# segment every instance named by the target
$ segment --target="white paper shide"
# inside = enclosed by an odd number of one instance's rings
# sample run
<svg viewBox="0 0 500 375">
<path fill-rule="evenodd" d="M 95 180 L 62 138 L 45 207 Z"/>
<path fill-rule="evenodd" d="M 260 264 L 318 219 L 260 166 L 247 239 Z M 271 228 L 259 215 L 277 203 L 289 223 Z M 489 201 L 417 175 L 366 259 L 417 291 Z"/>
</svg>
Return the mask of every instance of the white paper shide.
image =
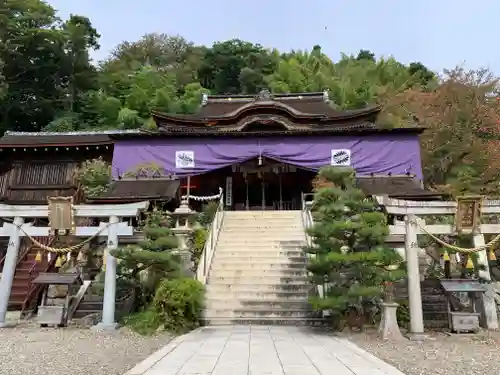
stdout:
<svg viewBox="0 0 500 375">
<path fill-rule="evenodd" d="M 189 168 L 194 168 L 195 166 L 195 158 L 194 151 L 176 151 L 175 154 L 175 164 L 176 168 L 182 169 Z"/>
<path fill-rule="evenodd" d="M 351 150 L 347 149 L 332 149 L 331 152 L 331 165 L 334 166 L 350 166 L 351 164 Z"/>
</svg>

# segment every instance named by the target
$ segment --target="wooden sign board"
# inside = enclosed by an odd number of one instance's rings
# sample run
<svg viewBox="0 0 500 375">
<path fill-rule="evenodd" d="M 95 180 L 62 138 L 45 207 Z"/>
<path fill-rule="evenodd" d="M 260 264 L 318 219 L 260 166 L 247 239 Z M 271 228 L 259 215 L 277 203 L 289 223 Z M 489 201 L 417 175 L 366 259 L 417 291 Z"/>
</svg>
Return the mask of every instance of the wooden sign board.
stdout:
<svg viewBox="0 0 500 375">
<path fill-rule="evenodd" d="M 457 233 L 471 233 L 476 231 L 479 227 L 481 223 L 481 212 L 482 200 L 483 200 L 481 196 L 464 196 L 457 198 L 457 203 L 456 220 L 455 224 Z"/>
<path fill-rule="evenodd" d="M 74 210 L 72 197 L 49 197 L 48 200 L 48 211 L 49 225 L 51 229 L 52 234 L 70 234 L 74 233 L 75 229 Z"/>
</svg>

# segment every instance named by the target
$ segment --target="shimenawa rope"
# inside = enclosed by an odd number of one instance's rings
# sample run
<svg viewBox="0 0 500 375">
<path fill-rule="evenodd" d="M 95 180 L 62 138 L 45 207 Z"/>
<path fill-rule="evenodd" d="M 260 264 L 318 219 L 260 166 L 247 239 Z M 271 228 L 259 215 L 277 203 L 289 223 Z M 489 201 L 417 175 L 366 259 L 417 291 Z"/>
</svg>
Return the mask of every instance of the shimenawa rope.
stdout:
<svg viewBox="0 0 500 375">
<path fill-rule="evenodd" d="M 45 245 L 41 243 L 34 238 L 25 231 L 20 225 L 14 224 L 17 227 L 37 246 L 43 250 L 53 253 L 66 253 L 71 252 L 80 248 L 98 236 L 111 225 L 116 223 L 109 223 L 94 234 L 80 243 L 70 247 L 62 248 L 56 248 Z"/>
<path fill-rule="evenodd" d="M 449 244 L 439 238 L 428 231 L 422 226 L 416 223 L 420 228 L 424 232 L 440 244 L 445 247 L 460 253 L 474 253 L 489 249 L 496 245 L 500 240 L 500 234 L 494 237 L 491 241 L 484 245 L 474 248 L 464 248 L 457 246 Z"/>
</svg>

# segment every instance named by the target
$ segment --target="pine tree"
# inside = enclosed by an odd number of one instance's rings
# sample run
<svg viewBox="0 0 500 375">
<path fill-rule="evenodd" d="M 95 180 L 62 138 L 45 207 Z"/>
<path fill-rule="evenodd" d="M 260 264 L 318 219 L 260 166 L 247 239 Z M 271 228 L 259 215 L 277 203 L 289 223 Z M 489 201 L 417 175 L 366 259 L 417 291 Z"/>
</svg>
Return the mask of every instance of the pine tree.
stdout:
<svg viewBox="0 0 500 375">
<path fill-rule="evenodd" d="M 305 248 L 307 252 L 314 255 L 309 264 L 308 268 L 312 275 L 313 282 L 318 285 L 324 285 L 325 291 L 324 295 L 311 298 L 311 304 L 317 311 L 330 310 L 336 315 L 343 315 L 352 307 L 359 309 L 363 307 L 365 301 L 372 301 L 383 294 L 385 284 L 404 277 L 405 272 L 402 266 L 402 260 L 398 253 L 385 245 L 385 239 L 389 232 L 386 216 L 372 199 L 367 197 L 356 185 L 355 172 L 352 168 L 338 167 L 326 167 L 321 169 L 317 178 L 316 190 L 312 208 L 314 223 L 309 232 L 313 239 L 312 247 Z M 400 265 L 396 270 L 392 265 Z"/>
<path fill-rule="evenodd" d="M 133 283 L 141 294 L 138 298 L 142 300 L 141 304 L 147 304 L 154 295 L 156 288 L 161 280 L 180 276 L 180 258 L 174 250 L 178 247 L 178 242 L 170 229 L 170 219 L 167 213 L 155 207 L 147 216 L 141 226 L 145 239 L 136 245 L 127 246 L 115 250 L 111 253 L 119 259 L 118 268 L 118 278 Z"/>
</svg>

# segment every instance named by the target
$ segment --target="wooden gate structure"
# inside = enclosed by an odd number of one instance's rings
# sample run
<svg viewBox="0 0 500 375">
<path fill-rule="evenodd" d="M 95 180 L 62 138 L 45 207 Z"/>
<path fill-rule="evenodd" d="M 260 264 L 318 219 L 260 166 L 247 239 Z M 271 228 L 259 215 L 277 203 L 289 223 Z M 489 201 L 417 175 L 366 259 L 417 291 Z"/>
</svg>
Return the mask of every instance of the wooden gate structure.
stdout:
<svg viewBox="0 0 500 375">
<path fill-rule="evenodd" d="M 474 249 L 482 248 L 478 252 L 477 263 L 484 266 L 484 270 L 478 270 L 481 279 L 491 281 L 491 277 L 488 265 L 487 249 L 485 249 L 485 234 L 500 234 L 500 224 L 481 224 L 480 219 L 481 215 L 500 216 L 500 201 L 494 200 L 465 199 L 454 202 L 446 201 L 411 201 L 392 199 L 385 196 L 376 196 L 375 198 L 388 214 L 395 217 L 394 225 L 390 225 L 390 235 L 404 236 L 404 249 L 399 249 L 406 259 L 410 317 L 410 332 L 414 337 L 422 336 L 424 331 L 422 301 L 420 283 L 419 256 L 418 235 L 454 235 L 458 232 L 472 234 Z M 485 284 L 487 290 L 482 296 L 483 329 L 498 329 L 498 320 L 492 284 Z M 426 224 L 425 217 L 431 215 L 456 215 L 455 224 Z"/>
<path fill-rule="evenodd" d="M 6 326 L 6 314 L 18 257 L 21 238 L 47 237 L 55 230 L 68 230 L 73 236 L 87 238 L 92 237 L 107 238 L 107 246 L 104 254 L 106 258 L 105 285 L 102 321 L 95 327 L 99 329 L 112 329 L 116 328 L 115 315 L 116 275 L 116 258 L 110 255 L 109 251 L 118 247 L 120 237 L 133 236 L 135 229 L 126 222 L 122 222 L 122 218 L 135 218 L 144 210 L 148 208 L 149 201 L 128 204 L 90 205 L 71 205 L 72 214 L 68 216 L 63 207 L 56 207 L 61 215 L 57 216 L 49 209 L 49 205 L 10 205 L 0 204 L 0 217 L 4 222 L 0 230 L 0 237 L 9 237 L 9 241 L 2 274 L 0 281 L 0 328 Z M 107 218 L 108 222 L 101 222 L 99 226 L 74 226 L 74 222 L 64 223 L 67 218 Z M 25 219 L 38 218 L 49 218 L 54 221 L 50 227 L 33 226 L 33 223 L 25 223 Z"/>
</svg>

